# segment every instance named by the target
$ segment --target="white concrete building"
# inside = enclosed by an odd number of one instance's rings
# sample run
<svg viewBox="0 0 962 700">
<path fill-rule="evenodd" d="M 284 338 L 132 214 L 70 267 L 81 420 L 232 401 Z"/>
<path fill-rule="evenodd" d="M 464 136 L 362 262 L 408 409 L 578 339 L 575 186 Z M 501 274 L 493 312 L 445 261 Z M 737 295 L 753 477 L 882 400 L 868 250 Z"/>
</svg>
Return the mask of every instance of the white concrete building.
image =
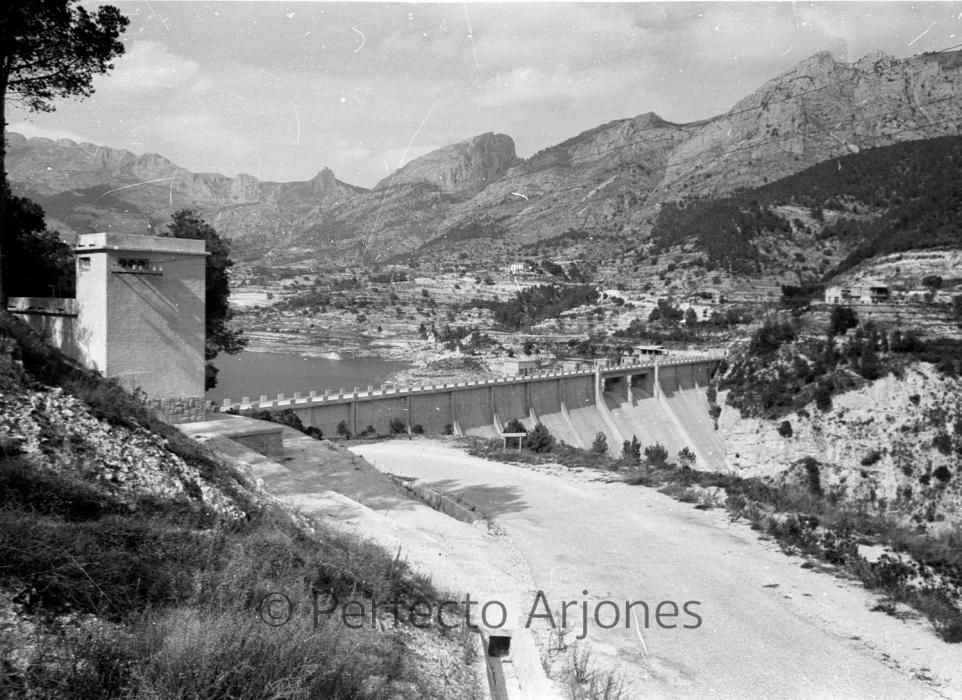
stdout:
<svg viewBox="0 0 962 700">
<path fill-rule="evenodd" d="M 40 332 L 52 344 L 90 369 L 95 369 L 132 390 L 140 389 L 153 401 L 184 400 L 202 402 L 204 396 L 206 263 L 205 241 L 110 232 L 80 235 L 74 251 L 76 256 L 76 299 L 45 299 L 11 298 L 7 308 Z"/>
</svg>

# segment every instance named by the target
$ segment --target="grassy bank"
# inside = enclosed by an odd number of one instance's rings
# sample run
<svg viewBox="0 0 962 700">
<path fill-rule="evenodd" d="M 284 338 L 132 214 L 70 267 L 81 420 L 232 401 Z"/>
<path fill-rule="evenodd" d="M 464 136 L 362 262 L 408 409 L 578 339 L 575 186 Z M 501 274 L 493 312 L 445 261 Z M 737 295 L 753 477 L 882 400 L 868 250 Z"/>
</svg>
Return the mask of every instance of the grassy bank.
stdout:
<svg viewBox="0 0 962 700">
<path fill-rule="evenodd" d="M 0 333 L 13 358 L 0 357 L 0 640 L 0 696 L 32 698 L 443 698 L 455 687 L 459 696 L 472 697 L 476 686 L 471 664 L 474 644 L 462 627 L 416 627 L 406 612 L 414 602 L 435 607 L 442 597 L 429 580 L 411 571 L 402 556 L 278 507 L 228 462 L 157 419 L 135 396 L 72 363 L 42 343 L 18 320 L 0 312 Z M 201 476 L 176 496 L 127 488 L 97 470 L 109 450 L 122 453 L 132 470 L 146 470 L 147 458 L 139 443 L 161 444 L 169 464 L 186 464 Z M 342 613 L 350 600 L 367 611 L 378 608 L 377 623 L 348 621 Z M 69 420 L 98 425 L 103 452 L 68 425 Z M 323 612 L 335 596 L 341 605 L 331 614 L 315 614 L 315 600 Z M 221 508 L 203 494 L 214 491 L 231 507 Z M 38 435 L 17 434 L 26 427 L 42 427 Z"/>
</svg>

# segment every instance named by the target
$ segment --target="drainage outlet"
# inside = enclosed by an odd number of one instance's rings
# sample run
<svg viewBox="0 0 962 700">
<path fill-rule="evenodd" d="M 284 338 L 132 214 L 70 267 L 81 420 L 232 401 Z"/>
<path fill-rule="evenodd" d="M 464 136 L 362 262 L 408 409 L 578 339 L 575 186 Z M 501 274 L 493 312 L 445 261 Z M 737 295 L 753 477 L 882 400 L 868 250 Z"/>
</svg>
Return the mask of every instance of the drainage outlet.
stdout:
<svg viewBox="0 0 962 700">
<path fill-rule="evenodd" d="M 511 636 L 507 634 L 492 634 L 488 639 L 487 652 L 488 656 L 495 657 L 505 657 L 510 654 Z"/>
</svg>

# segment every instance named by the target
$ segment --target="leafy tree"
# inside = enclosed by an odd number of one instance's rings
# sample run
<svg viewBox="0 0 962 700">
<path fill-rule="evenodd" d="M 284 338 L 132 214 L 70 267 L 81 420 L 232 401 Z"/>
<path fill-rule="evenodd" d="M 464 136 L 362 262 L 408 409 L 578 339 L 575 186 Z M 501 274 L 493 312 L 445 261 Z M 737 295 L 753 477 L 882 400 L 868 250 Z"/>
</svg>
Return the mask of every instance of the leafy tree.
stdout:
<svg viewBox="0 0 962 700">
<path fill-rule="evenodd" d="M 796 340 L 796 333 L 794 328 L 790 323 L 769 319 L 753 334 L 749 346 L 749 354 L 756 356 L 764 356 L 774 353 L 785 342 L 790 342 Z"/>
<path fill-rule="evenodd" d="M 230 328 L 232 313 L 229 304 L 230 289 L 228 271 L 232 265 L 229 242 L 221 238 L 213 227 L 208 224 L 193 209 L 183 209 L 174 213 L 172 221 L 164 235 L 172 237 L 204 240 L 208 254 L 206 261 L 205 329 L 206 335 L 205 357 L 207 361 L 205 381 L 205 389 L 213 388 L 216 384 L 217 369 L 211 362 L 219 353 L 236 354 L 242 351 L 248 342 L 240 330 Z"/>
<path fill-rule="evenodd" d="M 70 297 L 75 294 L 75 265 L 72 250 L 56 233 L 47 230 L 42 208 L 29 199 L 12 196 L 7 190 L 3 226 L 7 236 L 2 275 L 9 296 L 24 296 L 45 297 L 49 296 Z"/>
<path fill-rule="evenodd" d="M 833 336 L 838 335 L 844 335 L 849 329 L 857 327 L 859 322 L 855 310 L 850 307 L 836 304 L 832 308 L 830 316 L 829 329 L 829 335 Z"/>
<path fill-rule="evenodd" d="M 95 75 L 102 74 L 113 68 L 111 61 L 124 53 L 124 46 L 118 39 L 129 22 L 117 8 L 107 5 L 92 12 L 79 5 L 79 0 L 17 0 L 0 4 L 0 123 L 4 132 L 0 135 L 0 191 L 6 192 L 5 152 L 6 106 L 7 97 L 33 112 L 53 111 L 53 100 L 64 97 L 85 98 L 93 93 L 92 81 Z M 7 295 L 2 260 L 10 231 L 4 226 L 0 233 L 0 303 L 5 303 Z M 0 196 L 0 221 L 5 221 L 6 197 Z"/>
</svg>

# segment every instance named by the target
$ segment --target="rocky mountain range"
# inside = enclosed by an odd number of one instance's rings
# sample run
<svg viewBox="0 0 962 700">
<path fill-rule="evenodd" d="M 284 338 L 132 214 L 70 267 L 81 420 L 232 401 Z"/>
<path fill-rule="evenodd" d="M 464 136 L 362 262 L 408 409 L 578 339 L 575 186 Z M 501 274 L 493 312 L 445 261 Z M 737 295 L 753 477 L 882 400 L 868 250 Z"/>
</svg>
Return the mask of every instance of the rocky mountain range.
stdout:
<svg viewBox="0 0 962 700">
<path fill-rule="evenodd" d="M 962 51 L 918 55 L 903 60 L 875 52 L 853 63 L 840 62 L 824 51 L 766 83 L 722 115 L 697 123 L 673 124 L 651 113 L 598 126 L 522 160 L 510 136 L 490 132 L 418 157 L 369 190 L 339 181 L 326 167 L 310 182 L 264 183 L 247 174 L 235 177 L 187 171 L 164 158 L 86 144 L 9 135 L 7 165 L 14 192 L 34 199 L 46 209 L 50 226 L 68 234 L 108 229 L 149 232 L 163 226 L 174 209 L 195 206 L 226 236 L 242 240 L 246 251 L 291 260 L 323 255 L 348 259 L 383 259 L 388 255 L 428 249 L 436 243 L 488 236 L 529 243 L 578 228 L 596 235 L 643 237 L 649 233 L 660 205 L 666 201 L 711 197 L 770 182 L 831 158 L 903 141 L 958 134 L 962 119 Z"/>
</svg>

